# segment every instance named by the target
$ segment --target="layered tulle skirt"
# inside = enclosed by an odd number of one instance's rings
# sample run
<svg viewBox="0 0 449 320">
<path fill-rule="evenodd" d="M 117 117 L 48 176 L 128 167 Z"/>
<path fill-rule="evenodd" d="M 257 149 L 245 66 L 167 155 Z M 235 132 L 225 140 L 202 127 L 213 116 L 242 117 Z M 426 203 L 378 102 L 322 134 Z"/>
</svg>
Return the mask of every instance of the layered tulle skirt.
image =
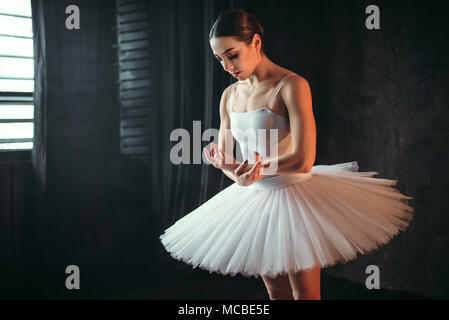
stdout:
<svg viewBox="0 0 449 320">
<path fill-rule="evenodd" d="M 272 177 L 258 181 L 249 186 L 241 186 L 235 183 L 221 191 L 197 208 L 174 223 L 160 235 L 160 240 L 172 257 L 205 270 L 233 276 L 237 273 L 247 277 L 263 275 L 273 277 L 277 275 L 311 269 L 318 265 L 324 268 L 356 259 L 358 254 L 366 254 L 387 243 L 396 235 L 407 228 L 413 216 L 413 209 L 407 202 L 413 197 L 405 196 L 393 187 L 398 180 L 374 178 L 379 172 L 358 172 L 357 161 L 328 165 L 315 165 L 309 173 L 297 173 Z"/>
</svg>

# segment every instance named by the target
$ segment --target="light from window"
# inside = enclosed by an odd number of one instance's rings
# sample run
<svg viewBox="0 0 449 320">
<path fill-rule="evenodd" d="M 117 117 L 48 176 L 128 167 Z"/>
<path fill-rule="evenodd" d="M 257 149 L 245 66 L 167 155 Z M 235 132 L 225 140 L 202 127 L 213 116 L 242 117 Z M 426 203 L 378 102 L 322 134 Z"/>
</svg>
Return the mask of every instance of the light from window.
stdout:
<svg viewBox="0 0 449 320">
<path fill-rule="evenodd" d="M 0 151 L 28 150 L 33 148 L 34 114 L 33 96 L 34 90 L 34 61 L 32 21 L 30 0 L 0 0 Z"/>
</svg>

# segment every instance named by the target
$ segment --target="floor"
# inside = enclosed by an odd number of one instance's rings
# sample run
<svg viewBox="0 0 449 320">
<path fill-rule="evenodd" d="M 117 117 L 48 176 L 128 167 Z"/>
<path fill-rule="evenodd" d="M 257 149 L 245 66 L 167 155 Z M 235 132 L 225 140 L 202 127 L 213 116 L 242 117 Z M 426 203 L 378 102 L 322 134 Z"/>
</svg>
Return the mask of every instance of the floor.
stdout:
<svg viewBox="0 0 449 320">
<path fill-rule="evenodd" d="M 169 300 L 268 300 L 269 298 L 261 278 L 248 278 L 238 275 L 234 277 L 228 276 L 224 276 L 204 271 L 195 271 L 193 275 L 176 279 L 167 279 L 160 276 L 149 285 L 139 288 L 132 288 L 126 289 L 120 292 L 112 292 L 102 295 L 102 299 L 134 299 Z M 422 300 L 433 299 L 435 298 L 422 295 L 414 295 L 409 293 L 393 291 L 385 289 L 373 290 L 367 290 L 363 285 L 344 280 L 326 276 L 322 276 L 321 281 L 322 300 L 398 300 L 405 299 Z M 91 297 L 98 300 L 98 297 Z"/>
<path fill-rule="evenodd" d="M 28 277 L 22 276 L 14 276 L 1 272 L 2 278 L 0 289 L 0 299 L 95 299 L 106 300 L 110 299 L 153 300 L 269 300 L 268 294 L 261 278 L 247 278 L 240 275 L 233 276 L 225 276 L 199 269 L 192 270 L 180 263 L 169 271 L 149 272 L 150 266 L 130 263 L 130 265 L 122 266 L 117 264 L 115 269 L 102 269 L 94 270 L 90 273 L 84 272 L 81 278 L 81 290 L 66 290 L 64 283 L 66 275 L 56 271 L 51 274 L 58 274 L 58 278 L 45 278 L 40 274 Z M 436 298 L 384 289 L 374 290 L 367 290 L 363 284 L 355 283 L 345 280 L 327 276 L 322 272 L 321 279 L 321 286 L 322 300 L 374 300 L 385 299 L 389 300 L 402 299 L 414 299 L 425 300 Z"/>
</svg>

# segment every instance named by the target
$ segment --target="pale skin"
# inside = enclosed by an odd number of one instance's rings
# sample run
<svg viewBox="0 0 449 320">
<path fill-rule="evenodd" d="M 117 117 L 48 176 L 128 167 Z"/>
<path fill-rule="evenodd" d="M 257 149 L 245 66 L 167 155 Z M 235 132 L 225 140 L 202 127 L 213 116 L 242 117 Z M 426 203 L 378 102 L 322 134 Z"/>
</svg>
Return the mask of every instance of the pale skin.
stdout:
<svg viewBox="0 0 449 320">
<path fill-rule="evenodd" d="M 211 142 L 211 153 L 205 148 L 203 149 L 206 159 L 230 178 L 240 185 L 247 186 L 262 178 L 264 168 L 269 167 L 271 161 L 265 161 L 258 155 L 254 153 L 254 163 L 239 163 L 233 158 L 232 151 L 235 141 L 230 133 L 230 117 L 228 111 L 230 107 L 235 112 L 245 112 L 259 109 L 266 100 L 267 92 L 284 76 L 292 72 L 273 63 L 261 50 L 261 37 L 256 33 L 253 37 L 251 45 L 247 45 L 231 36 L 218 37 L 210 39 L 210 45 L 214 55 L 222 65 L 225 71 L 230 73 L 240 81 L 239 88 L 235 95 L 233 106 L 229 106 L 230 86 L 225 89 L 222 95 L 220 103 L 220 125 L 218 146 Z M 286 174 L 294 172 L 309 173 L 314 163 L 316 154 L 316 127 L 313 113 L 310 87 L 306 79 L 296 74 L 287 79 L 278 94 L 268 107 L 274 112 L 289 117 L 290 128 L 292 143 L 292 151 L 277 157 L 277 174 Z M 312 269 L 280 275 L 273 278 L 261 275 L 271 300 L 321 300 L 320 279 L 320 264 Z M 232 146 L 226 150 L 225 146 Z"/>
</svg>

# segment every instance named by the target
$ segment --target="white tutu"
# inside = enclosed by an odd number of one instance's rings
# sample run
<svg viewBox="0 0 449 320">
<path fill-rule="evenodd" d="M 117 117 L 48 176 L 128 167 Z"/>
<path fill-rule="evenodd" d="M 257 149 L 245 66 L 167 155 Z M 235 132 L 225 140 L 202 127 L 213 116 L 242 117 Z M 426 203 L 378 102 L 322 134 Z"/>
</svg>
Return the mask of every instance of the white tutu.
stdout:
<svg viewBox="0 0 449 320">
<path fill-rule="evenodd" d="M 311 269 L 319 264 L 323 268 L 328 267 L 340 262 L 344 263 L 356 259 L 358 252 L 365 254 L 388 242 L 401 231 L 407 228 L 413 216 L 413 208 L 406 203 L 413 197 L 405 196 L 391 186 L 396 184 L 397 180 L 373 178 L 378 172 L 358 172 L 357 161 L 337 164 L 314 166 L 310 173 L 281 175 L 264 179 L 246 187 L 234 183 L 211 198 L 199 207 L 183 217 L 167 229 L 160 237 L 162 243 L 173 258 L 184 261 L 192 266 L 226 275 L 241 274 L 246 277 L 263 275 L 273 277 L 277 275 Z"/>
</svg>

